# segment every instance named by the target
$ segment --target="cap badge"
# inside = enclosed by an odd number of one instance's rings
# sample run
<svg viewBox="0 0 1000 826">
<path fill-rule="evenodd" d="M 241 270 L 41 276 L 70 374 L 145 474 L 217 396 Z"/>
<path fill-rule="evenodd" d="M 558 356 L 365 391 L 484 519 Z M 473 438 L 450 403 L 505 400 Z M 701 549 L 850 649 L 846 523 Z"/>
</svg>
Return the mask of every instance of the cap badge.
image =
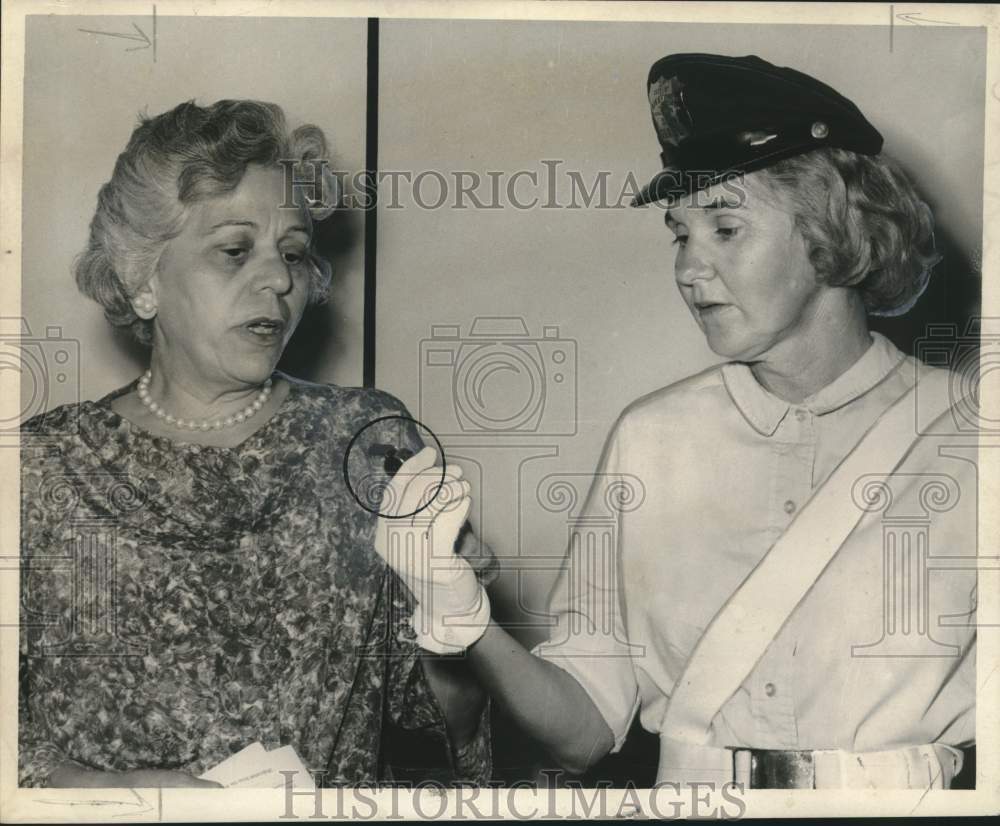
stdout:
<svg viewBox="0 0 1000 826">
<path fill-rule="evenodd" d="M 827 137 L 829 133 L 829 128 L 823 121 L 815 121 L 811 127 L 811 134 L 813 138 L 820 139 Z"/>
<path fill-rule="evenodd" d="M 692 120 L 683 100 L 683 84 L 675 77 L 657 79 L 649 88 L 649 98 L 654 119 L 660 139 L 675 146 L 690 135 L 692 130 Z"/>
</svg>

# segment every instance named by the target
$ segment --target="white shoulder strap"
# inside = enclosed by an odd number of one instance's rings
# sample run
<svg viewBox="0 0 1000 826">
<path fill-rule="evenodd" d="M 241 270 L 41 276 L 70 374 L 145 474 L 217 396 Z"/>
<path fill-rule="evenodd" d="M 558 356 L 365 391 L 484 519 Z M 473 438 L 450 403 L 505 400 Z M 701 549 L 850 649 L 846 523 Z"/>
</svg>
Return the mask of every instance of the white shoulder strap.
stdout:
<svg viewBox="0 0 1000 826">
<path fill-rule="evenodd" d="M 809 500 L 782 535 L 715 616 L 693 652 L 671 695 L 660 729 L 661 736 L 703 745 L 709 741 L 713 718 L 746 679 L 789 616 L 811 588 L 865 513 L 855 503 L 850 492 L 858 477 L 880 466 L 887 477 L 896 469 L 919 438 L 916 427 L 917 387 L 904 394 L 881 416 Z M 920 376 L 919 405 L 932 422 L 951 407 L 948 371 L 942 370 Z"/>
</svg>

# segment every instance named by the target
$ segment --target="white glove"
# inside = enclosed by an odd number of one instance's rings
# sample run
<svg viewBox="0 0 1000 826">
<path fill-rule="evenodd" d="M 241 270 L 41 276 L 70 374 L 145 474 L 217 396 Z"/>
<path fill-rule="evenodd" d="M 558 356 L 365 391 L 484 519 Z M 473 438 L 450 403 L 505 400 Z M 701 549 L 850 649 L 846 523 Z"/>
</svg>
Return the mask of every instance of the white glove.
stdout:
<svg viewBox="0 0 1000 826">
<path fill-rule="evenodd" d="M 384 491 L 375 535 L 375 549 L 412 592 L 418 605 L 411 620 L 419 646 L 438 654 L 458 653 L 465 650 L 482 636 L 490 620 L 490 602 L 469 563 L 454 551 L 456 540 L 471 508 L 470 485 L 461 479 L 462 469 L 451 465 L 443 472 L 433 448 L 425 448 L 404 463 Z"/>
</svg>

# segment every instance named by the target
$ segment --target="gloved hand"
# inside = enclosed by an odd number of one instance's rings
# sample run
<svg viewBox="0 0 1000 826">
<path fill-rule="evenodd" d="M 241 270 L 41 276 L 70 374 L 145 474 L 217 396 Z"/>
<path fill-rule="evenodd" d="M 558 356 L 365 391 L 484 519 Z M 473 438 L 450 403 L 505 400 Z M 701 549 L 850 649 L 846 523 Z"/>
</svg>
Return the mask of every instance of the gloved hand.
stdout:
<svg viewBox="0 0 1000 826">
<path fill-rule="evenodd" d="M 418 644 L 424 649 L 440 654 L 458 653 L 465 650 L 482 636 L 490 620 L 490 602 L 469 563 L 454 551 L 455 542 L 471 508 L 470 485 L 461 479 L 462 469 L 456 465 L 443 470 L 436 462 L 437 452 L 428 446 L 404 463 L 384 491 L 376 530 L 375 549 L 412 592 L 417 604 L 412 621 Z"/>
</svg>

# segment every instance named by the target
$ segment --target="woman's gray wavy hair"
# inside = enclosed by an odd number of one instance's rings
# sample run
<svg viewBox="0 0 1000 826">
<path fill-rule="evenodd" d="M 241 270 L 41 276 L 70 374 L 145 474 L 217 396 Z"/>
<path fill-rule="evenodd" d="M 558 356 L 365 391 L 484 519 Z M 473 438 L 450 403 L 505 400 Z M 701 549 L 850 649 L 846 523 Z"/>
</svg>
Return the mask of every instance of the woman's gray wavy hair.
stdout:
<svg viewBox="0 0 1000 826">
<path fill-rule="evenodd" d="M 153 274 L 167 242 L 181 231 L 190 206 L 202 199 L 230 192 L 239 185 L 249 164 L 277 166 L 287 164 L 298 180 L 321 181 L 322 196 L 308 204 L 315 220 L 328 216 L 336 200 L 336 181 L 327 167 L 327 143 L 320 128 L 305 124 L 288 133 L 282 108 L 274 104 L 250 100 L 223 100 L 205 108 L 189 101 L 153 118 L 143 116 L 116 164 L 110 181 L 101 188 L 87 246 L 73 266 L 79 290 L 99 303 L 111 325 L 130 328 L 137 340 L 148 345 L 152 339 L 152 321 L 137 317 L 130 301 Z M 312 266 L 310 300 L 317 303 L 325 298 L 331 278 L 331 265 L 316 252 L 315 236 L 309 253 Z"/>
<path fill-rule="evenodd" d="M 929 206 L 921 199 L 905 172 L 886 155 L 867 156 L 836 148 L 823 148 L 779 162 L 757 173 L 762 184 L 787 203 L 808 246 L 811 261 L 820 279 L 830 286 L 855 286 L 860 292 L 869 315 L 894 316 L 907 312 L 924 292 L 933 267 L 941 260 L 934 243 L 934 220 Z"/>
</svg>

